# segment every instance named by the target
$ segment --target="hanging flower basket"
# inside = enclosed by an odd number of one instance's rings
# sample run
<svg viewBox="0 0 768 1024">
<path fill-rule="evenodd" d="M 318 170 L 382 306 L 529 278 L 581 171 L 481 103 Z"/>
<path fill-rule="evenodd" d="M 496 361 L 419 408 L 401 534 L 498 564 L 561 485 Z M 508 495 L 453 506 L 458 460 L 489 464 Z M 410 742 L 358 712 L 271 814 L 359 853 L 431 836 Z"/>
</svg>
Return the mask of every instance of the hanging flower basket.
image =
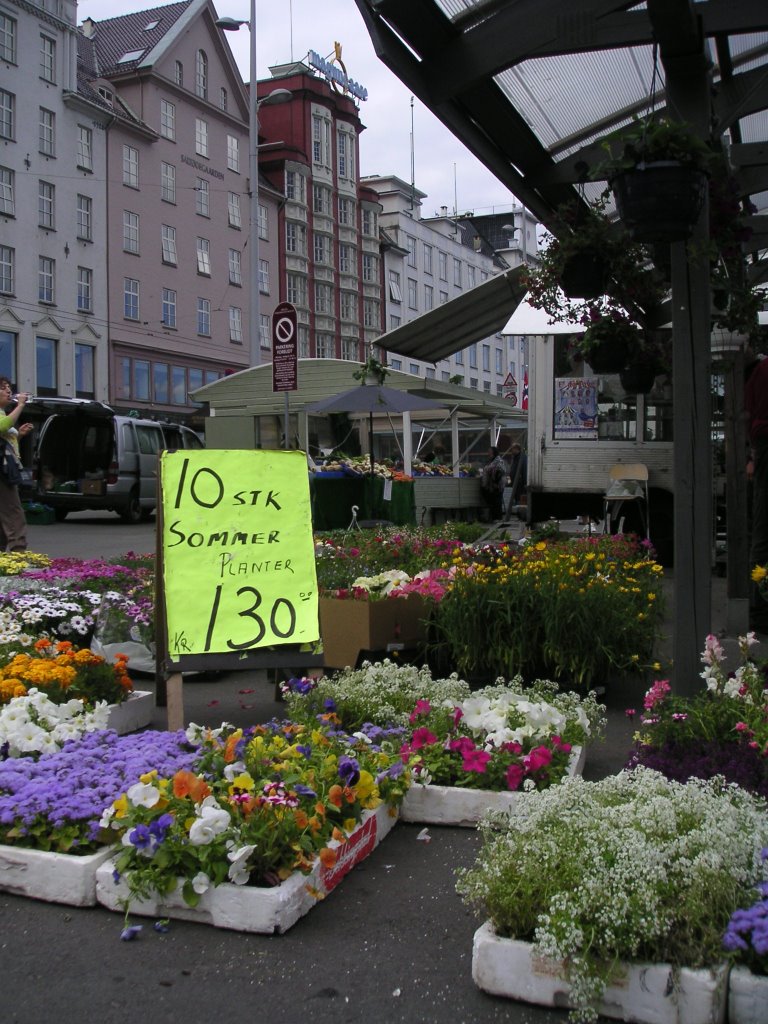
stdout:
<svg viewBox="0 0 768 1024">
<path fill-rule="evenodd" d="M 598 252 L 590 253 L 583 252 L 572 256 L 565 261 L 560 277 L 560 283 L 562 290 L 569 299 L 585 298 L 595 298 L 604 294 L 608 275 L 608 266 L 605 259 Z"/>
<path fill-rule="evenodd" d="M 598 374 L 605 374 L 618 373 L 626 366 L 630 353 L 628 345 L 620 339 L 616 341 L 605 341 L 593 347 L 585 359 L 593 371 Z"/>
<path fill-rule="evenodd" d="M 660 161 L 655 163 L 640 164 L 636 167 L 616 175 L 611 181 L 620 217 L 634 240 L 641 242 L 674 242 L 689 238 L 702 210 L 707 188 L 707 176 L 697 168 L 672 161 Z"/>
<path fill-rule="evenodd" d="M 630 363 L 621 370 L 619 374 L 621 386 L 627 394 L 647 394 L 652 390 L 658 371 L 657 366 L 650 364 Z"/>
</svg>

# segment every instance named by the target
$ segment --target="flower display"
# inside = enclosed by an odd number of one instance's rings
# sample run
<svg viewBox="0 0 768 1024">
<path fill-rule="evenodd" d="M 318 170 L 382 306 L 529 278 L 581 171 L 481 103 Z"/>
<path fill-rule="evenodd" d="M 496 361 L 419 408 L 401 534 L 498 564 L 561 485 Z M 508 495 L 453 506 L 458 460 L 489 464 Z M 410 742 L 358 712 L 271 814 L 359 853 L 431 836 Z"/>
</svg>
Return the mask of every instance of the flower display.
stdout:
<svg viewBox="0 0 768 1024">
<path fill-rule="evenodd" d="M 768 879 L 763 878 L 756 886 L 757 899 L 749 908 L 736 910 L 732 915 L 723 938 L 723 947 L 732 954 L 735 961 L 749 968 L 753 973 L 768 977 Z M 764 873 L 768 862 L 768 846 L 761 851 Z"/>
<path fill-rule="evenodd" d="M 196 757 L 196 747 L 183 732 L 151 731 L 120 737 L 113 731 L 93 731 L 64 744 L 62 749 L 38 760 L 23 758 L 0 761 L 0 842 L 45 851 L 86 854 L 114 840 L 114 832 L 103 831 L 99 823 L 104 811 L 120 794 L 139 781 L 142 775 L 152 770 L 167 776 L 191 767 Z"/>
<path fill-rule="evenodd" d="M 520 692 L 505 686 L 489 687 L 453 705 L 447 702 L 434 708 L 428 700 L 419 700 L 410 716 L 411 734 L 401 748 L 401 755 L 412 771 L 415 783 L 510 791 L 545 788 L 564 779 L 573 745 L 597 738 L 604 724 L 604 709 L 591 693 L 583 702 L 576 694 L 559 695 L 556 684 L 541 680 L 528 691 Z"/>
<path fill-rule="evenodd" d="M 14 552 L 0 552 L 0 576 L 16 576 L 31 568 L 43 568 L 50 565 L 51 559 L 46 555 L 29 551 L 18 551 Z"/>
<path fill-rule="evenodd" d="M 483 846 L 475 866 L 458 872 L 458 891 L 466 901 L 490 919 L 497 935 L 532 942 L 534 954 L 544 958 L 569 980 L 574 1019 L 581 1021 L 595 1020 L 601 995 L 618 960 L 669 964 L 695 968 L 708 967 L 722 961 L 722 938 L 733 912 L 749 900 L 768 832 L 764 801 L 719 780 L 678 783 L 640 767 L 591 784 L 575 777 L 542 792 L 521 793 L 518 814 L 491 817 L 482 823 Z"/>
<path fill-rule="evenodd" d="M 768 682 L 764 668 L 750 658 L 750 650 L 757 641 L 753 632 L 739 638 L 741 665 L 732 673 L 727 672 L 723 649 L 715 636 L 708 635 L 702 655 L 704 689 L 691 698 L 676 696 L 666 680 L 656 680 L 646 693 L 630 765 L 644 764 L 682 782 L 690 776 L 706 778 L 718 775 L 768 798 Z M 635 717 L 635 709 L 628 709 L 629 717 Z"/>
<path fill-rule="evenodd" d="M 0 708 L 0 758 L 16 758 L 25 755 L 49 754 L 60 750 L 67 741 L 79 738 L 86 733 L 106 729 L 109 712 L 106 700 L 90 706 L 75 698 L 63 701 L 52 701 L 46 693 L 33 687 L 22 695 L 13 697 Z"/>
<path fill-rule="evenodd" d="M 14 586 L 0 594 L 0 644 L 5 645 L 6 649 L 16 646 L 29 646 L 29 638 L 36 639 L 40 637 L 75 638 L 81 641 L 89 639 L 92 634 L 101 597 L 97 592 L 88 590 L 77 592 L 36 581 L 14 580 Z"/>
<path fill-rule="evenodd" d="M 385 803 L 397 805 L 409 787 L 410 775 L 397 754 L 396 744 L 377 735 L 352 736 L 339 729 L 337 716 L 327 714 L 323 723 L 308 724 L 274 721 L 244 730 L 225 724 L 214 730 L 191 726 L 187 733 L 191 742 L 200 743 L 200 754 L 191 768 L 168 774 L 152 769 L 114 800 L 102 817 L 100 825 L 122 843 L 115 867 L 127 884 L 133 898 L 172 892 L 181 878 L 185 903 L 194 907 L 205 890 L 227 881 L 236 885 L 275 886 L 295 871 L 309 872 L 318 858 L 326 867 L 336 863 L 338 849 L 361 820 L 363 812 Z"/>
<path fill-rule="evenodd" d="M 78 648 L 68 641 L 54 642 L 43 638 L 35 642 L 32 653 L 19 653 L 0 669 L 0 704 L 11 699 L 24 696 L 31 686 L 44 691 L 49 699 L 55 703 L 77 699 L 89 705 L 95 702 L 119 703 L 131 693 L 133 684 L 127 673 L 127 658 L 119 655 L 112 664 L 87 648 Z"/>
</svg>

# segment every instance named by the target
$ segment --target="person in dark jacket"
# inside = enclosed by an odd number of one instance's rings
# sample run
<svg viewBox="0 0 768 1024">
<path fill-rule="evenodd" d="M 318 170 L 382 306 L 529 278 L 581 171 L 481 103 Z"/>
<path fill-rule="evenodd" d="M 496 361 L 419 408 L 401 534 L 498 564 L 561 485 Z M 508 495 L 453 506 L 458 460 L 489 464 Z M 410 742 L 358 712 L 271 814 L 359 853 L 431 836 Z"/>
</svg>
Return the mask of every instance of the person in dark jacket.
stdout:
<svg viewBox="0 0 768 1024">
<path fill-rule="evenodd" d="M 489 450 L 489 458 L 482 471 L 480 483 L 481 492 L 485 501 L 489 508 L 491 519 L 496 520 L 501 519 L 503 514 L 503 493 L 508 477 L 507 466 L 497 447 L 493 446 Z"/>
</svg>

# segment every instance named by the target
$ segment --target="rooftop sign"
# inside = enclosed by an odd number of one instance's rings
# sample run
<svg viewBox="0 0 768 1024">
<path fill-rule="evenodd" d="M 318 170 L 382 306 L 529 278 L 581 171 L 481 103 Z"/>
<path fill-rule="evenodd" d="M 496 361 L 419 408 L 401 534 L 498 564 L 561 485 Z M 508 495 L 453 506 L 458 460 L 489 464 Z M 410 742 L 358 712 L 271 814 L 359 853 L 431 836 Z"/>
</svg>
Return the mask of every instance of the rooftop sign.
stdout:
<svg viewBox="0 0 768 1024">
<path fill-rule="evenodd" d="M 363 101 L 368 99 L 368 90 L 349 77 L 341 57 L 341 43 L 334 42 L 334 57 L 330 60 L 322 57 L 314 50 L 309 50 L 308 59 L 310 66 L 321 72 L 332 86 L 339 86 L 344 91 Z"/>
</svg>

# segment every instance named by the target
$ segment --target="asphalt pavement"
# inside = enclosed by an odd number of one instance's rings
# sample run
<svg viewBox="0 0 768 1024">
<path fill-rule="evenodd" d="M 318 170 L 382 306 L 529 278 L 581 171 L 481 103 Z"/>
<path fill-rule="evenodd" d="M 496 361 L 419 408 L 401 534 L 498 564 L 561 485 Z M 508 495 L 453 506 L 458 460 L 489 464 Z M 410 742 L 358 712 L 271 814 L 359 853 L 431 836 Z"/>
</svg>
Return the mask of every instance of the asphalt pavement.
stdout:
<svg viewBox="0 0 768 1024">
<path fill-rule="evenodd" d="M 417 839 L 422 826 L 398 823 L 386 839 L 332 894 L 282 936 L 249 935 L 186 922 L 172 922 L 167 934 L 157 934 L 148 918 L 138 941 L 120 942 L 122 916 L 101 908 L 79 909 L 0 894 L 0 1024 L 42 1024 L 55 1018 L 59 1024 L 110 1024 L 130 1019 L 155 1024 L 172 1020 L 186 1024 L 210 1024 L 223 1016 L 273 1024 L 369 1022 L 420 1024 L 449 1020 L 455 1024 L 545 1024 L 566 1021 L 565 1011 L 551 1011 L 486 995 L 476 988 L 471 977 L 472 937 L 481 920 L 461 902 L 454 889 L 456 868 L 472 865 L 479 845 L 475 830 L 430 826 L 430 843 Z M 29 527 L 29 548 L 55 556 L 94 557 L 155 550 L 155 522 L 127 525 L 111 514 L 76 513 L 60 524 Z M 214 726 L 225 720 L 244 725 L 284 713 L 264 672 L 227 674 L 213 680 L 189 679 L 183 684 L 186 719 Z M 642 693 L 642 684 L 607 686 L 608 741 L 589 749 L 584 776 L 595 780 L 621 769 L 631 744 L 631 727 L 622 710 Z M 165 709 L 155 708 L 154 727 L 165 727 Z M 153 689 L 153 679 L 136 679 L 138 688 Z"/>
</svg>

